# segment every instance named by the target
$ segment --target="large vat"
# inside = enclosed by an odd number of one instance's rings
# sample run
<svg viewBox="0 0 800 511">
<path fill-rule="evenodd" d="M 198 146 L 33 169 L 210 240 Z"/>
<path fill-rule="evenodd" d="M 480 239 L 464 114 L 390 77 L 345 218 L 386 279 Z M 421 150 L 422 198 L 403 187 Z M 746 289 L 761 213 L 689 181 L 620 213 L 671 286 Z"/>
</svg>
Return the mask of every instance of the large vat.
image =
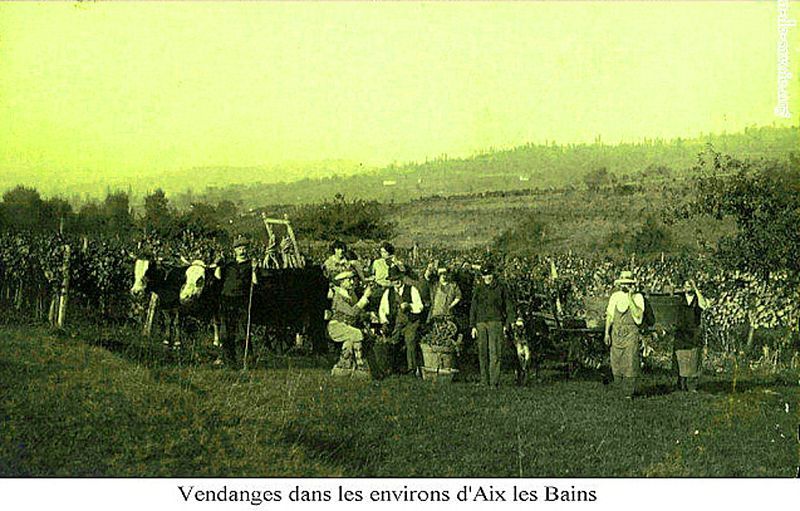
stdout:
<svg viewBox="0 0 800 511">
<path fill-rule="evenodd" d="M 684 313 L 685 303 L 682 296 L 674 294 L 653 293 L 645 295 L 646 301 L 645 322 L 648 327 L 663 330 L 673 330 L 678 323 L 682 314 Z M 591 328 L 604 328 L 605 313 L 608 302 L 608 297 L 587 297 L 584 301 L 586 313 L 586 327 Z"/>
</svg>

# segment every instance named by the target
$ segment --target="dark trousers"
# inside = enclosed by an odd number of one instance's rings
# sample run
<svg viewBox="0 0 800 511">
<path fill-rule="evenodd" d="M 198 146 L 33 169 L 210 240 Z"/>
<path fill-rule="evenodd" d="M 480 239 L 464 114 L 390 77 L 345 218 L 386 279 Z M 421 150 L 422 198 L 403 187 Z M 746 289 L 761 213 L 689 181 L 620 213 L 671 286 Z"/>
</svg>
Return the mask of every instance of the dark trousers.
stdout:
<svg viewBox="0 0 800 511">
<path fill-rule="evenodd" d="M 480 370 L 481 383 L 495 387 L 499 385 L 501 369 L 502 347 L 504 338 L 503 333 L 503 326 L 501 322 L 497 321 L 489 321 L 487 322 L 480 322 L 476 324 L 478 353 Z"/>
<path fill-rule="evenodd" d="M 243 307 L 236 303 L 231 303 L 222 306 L 221 322 L 222 332 L 221 339 L 225 363 L 232 367 L 236 367 L 240 366 L 243 359 L 243 355 L 246 331 L 247 315 L 246 307 Z"/>
<path fill-rule="evenodd" d="M 406 372 L 416 372 L 418 366 L 417 357 L 417 334 L 419 327 L 419 321 L 415 320 L 396 325 L 392 333 L 391 338 L 393 344 L 400 344 L 400 340 L 405 348 L 406 364 Z"/>
</svg>

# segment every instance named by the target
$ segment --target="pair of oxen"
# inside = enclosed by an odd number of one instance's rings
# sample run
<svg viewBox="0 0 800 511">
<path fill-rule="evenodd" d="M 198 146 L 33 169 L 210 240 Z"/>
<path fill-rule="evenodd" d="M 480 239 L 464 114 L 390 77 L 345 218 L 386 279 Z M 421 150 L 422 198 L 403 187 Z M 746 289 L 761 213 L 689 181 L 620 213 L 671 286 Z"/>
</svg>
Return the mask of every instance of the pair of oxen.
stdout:
<svg viewBox="0 0 800 511">
<path fill-rule="evenodd" d="M 265 327 L 274 336 L 302 336 L 310 341 L 316 352 L 324 349 L 325 342 L 324 327 L 324 312 L 327 307 L 328 281 L 319 267 L 297 268 L 268 268 L 256 267 L 257 283 L 253 287 L 250 309 L 251 325 Z M 134 282 L 130 291 L 133 296 L 157 296 L 156 306 L 164 318 L 167 337 L 179 340 L 181 325 L 185 318 L 189 317 L 201 322 L 211 322 L 214 327 L 215 344 L 219 342 L 220 311 L 224 298 L 221 293 L 222 286 L 216 264 L 207 264 L 201 260 L 173 262 L 158 259 L 133 256 L 135 260 L 134 267 Z"/>
</svg>

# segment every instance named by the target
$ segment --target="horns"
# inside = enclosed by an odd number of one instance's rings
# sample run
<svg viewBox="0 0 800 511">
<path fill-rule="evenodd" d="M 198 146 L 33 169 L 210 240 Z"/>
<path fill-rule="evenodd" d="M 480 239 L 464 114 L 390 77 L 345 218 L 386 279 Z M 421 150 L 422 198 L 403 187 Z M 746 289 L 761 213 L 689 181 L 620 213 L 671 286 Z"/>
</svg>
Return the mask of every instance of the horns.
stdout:
<svg viewBox="0 0 800 511">
<path fill-rule="evenodd" d="M 216 269 L 219 265 L 215 263 L 211 264 L 206 264 L 204 261 L 197 259 L 190 261 L 181 254 L 179 257 L 182 264 L 189 266 L 199 266 L 206 269 Z"/>
</svg>

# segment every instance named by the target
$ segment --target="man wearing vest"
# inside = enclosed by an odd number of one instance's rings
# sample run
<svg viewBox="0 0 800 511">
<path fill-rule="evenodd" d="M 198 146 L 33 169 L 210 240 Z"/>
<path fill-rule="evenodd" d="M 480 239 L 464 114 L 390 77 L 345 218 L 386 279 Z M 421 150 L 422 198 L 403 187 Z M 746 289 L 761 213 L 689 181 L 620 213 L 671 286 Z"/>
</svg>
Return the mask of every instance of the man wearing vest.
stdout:
<svg viewBox="0 0 800 511">
<path fill-rule="evenodd" d="M 403 274 L 395 266 L 389 269 L 387 280 L 393 285 L 383 293 L 379 309 L 379 318 L 383 329 L 393 344 L 398 344 L 402 338 L 405 348 L 407 373 L 414 375 L 417 370 L 417 335 L 420 324 L 424 306 L 418 289 L 410 283 L 406 283 Z"/>
</svg>

